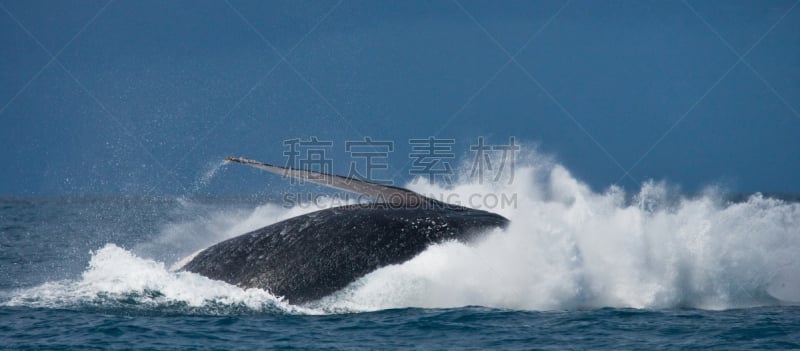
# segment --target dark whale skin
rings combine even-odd
[[[202,251],[181,269],[245,288],[261,288],[295,305],[319,299],[343,288],[357,279],[383,266],[402,263],[416,256],[432,244],[450,240],[468,241],[495,228],[505,228],[509,222],[505,217],[489,212],[438,202],[421,206],[401,207],[380,203],[350,205],[326,209],[288,219],[216,244]]]

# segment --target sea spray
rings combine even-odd
[[[287,208],[280,204],[269,203],[249,208],[227,205],[215,207],[212,205],[199,203],[184,198],[177,202],[180,212],[185,213],[186,220],[167,223],[157,229],[159,233],[153,240],[136,245],[132,251],[137,255],[162,261],[171,266],[188,255],[222,241],[263,227],[286,219],[333,206],[342,204],[335,199],[325,198],[317,201],[314,206],[299,206]]]
[[[204,169],[203,173],[193,182],[191,189],[192,195],[197,193],[208,185],[211,181],[227,163],[224,159],[219,161],[212,161],[208,163]]]
[[[111,309],[125,308],[141,310],[156,309],[167,312],[210,314],[225,314],[230,311],[241,312],[243,308],[250,311],[275,312],[311,312],[288,304],[265,291],[257,289],[243,289],[189,272],[171,272],[166,269],[163,263],[139,257],[111,243],[93,253],[87,269],[78,280],[66,280],[46,283],[38,287],[17,291],[4,305],[14,306],[19,305],[39,307],[68,308],[84,308],[89,307]]]
[[[504,232],[496,232],[473,244],[452,242],[434,246],[410,261],[375,271],[351,285],[350,289],[328,299],[322,304],[335,309],[369,310],[404,307],[451,307],[474,305],[503,308],[542,310],[608,307],[667,308],[683,307],[721,309],[800,302],[800,262],[795,256],[800,250],[800,205],[755,195],[743,203],[725,204],[710,195],[672,200],[666,185],[647,181],[630,204],[621,188],[612,187],[602,193],[593,192],[561,166],[539,167],[528,165],[520,170],[519,182],[500,190],[519,194],[518,208],[497,210],[511,219],[512,225]],[[465,196],[481,187],[463,182],[450,189],[433,189],[425,185],[427,191],[451,191]]]
[[[526,310],[554,310],[608,307],[721,309],[797,303],[800,299],[800,262],[796,257],[800,249],[800,205],[755,194],[743,202],[727,203],[713,191],[694,197],[681,197],[665,183],[647,182],[633,195],[613,186],[600,193],[592,190],[559,164],[531,156],[517,165],[513,182],[480,183],[466,177],[445,188],[417,181],[406,186],[425,194],[457,194],[462,200],[475,193],[514,194],[515,205],[488,209],[512,219],[508,230],[495,230],[474,243],[448,242],[433,246],[410,261],[376,270],[339,292],[300,310],[258,289],[245,290],[188,273],[167,271],[164,259],[146,259],[149,246],[183,248],[183,255],[233,236],[320,208],[312,206],[287,208],[271,203],[247,210],[211,209],[210,215],[165,225],[155,242],[135,248],[135,254],[112,244],[94,253],[90,266],[80,280],[49,283],[13,294],[8,304],[59,306],[77,301],[91,304],[97,296],[106,296],[99,301],[118,301],[126,295],[141,305],[182,304],[189,306],[241,306],[258,311],[265,303],[285,311],[318,312],[363,311],[405,307],[451,307],[471,305]],[[191,209],[191,200],[181,205]]]

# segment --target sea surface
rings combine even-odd
[[[665,184],[649,183],[632,195],[613,187],[601,192],[592,191],[558,165],[519,169],[516,185],[503,187],[462,183],[445,189],[420,184],[414,189],[434,196],[443,193],[460,195],[449,199],[468,199],[471,194],[516,194],[516,203],[489,209],[510,217],[512,224],[506,231],[488,232],[480,242],[468,244],[449,242],[433,246],[409,262],[374,271],[334,296],[303,306],[293,306],[262,290],[240,288],[190,273],[176,271],[182,258],[219,241],[286,218],[337,204],[332,202],[289,208],[268,198],[177,196],[146,197],[114,196],[0,197],[0,349],[396,349],[799,349],[800,341],[800,206],[795,200],[757,194],[728,199],[712,191],[694,196],[675,196]]]

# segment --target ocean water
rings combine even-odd
[[[800,203],[757,194],[730,200],[721,189],[710,188],[702,194],[686,196],[669,184],[650,182],[630,194],[616,187],[594,192],[559,164],[533,156],[517,165],[513,179],[482,183],[467,178],[445,188],[419,182],[408,187],[428,195],[500,213],[513,220],[508,230],[489,232],[475,243],[448,242],[435,245],[408,262],[375,270],[335,295],[298,307],[260,289],[243,289],[191,273],[175,271],[182,259],[216,242],[303,213],[339,204],[343,199],[331,197],[289,208],[266,198],[199,197],[195,196],[0,198],[0,349],[42,348],[243,349],[366,349],[407,348],[440,349],[576,349],[661,348],[785,349],[800,347]],[[211,171],[199,182],[198,187],[215,173]]]

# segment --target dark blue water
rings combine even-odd
[[[596,307],[578,306],[541,310],[479,307],[405,308],[350,310],[339,308],[292,308],[262,292],[245,293],[231,287],[170,273],[163,266],[218,239],[213,232],[230,229],[237,219],[247,218],[263,199],[237,199],[127,198],[122,197],[76,198],[0,198],[0,348],[151,349],[376,349],[399,348],[441,349],[708,349],[800,349],[800,309],[775,299],[750,302],[757,307],[710,310],[694,308],[689,302],[658,308]]]
[[[654,311],[623,309],[606,309],[560,312],[532,312],[496,310],[474,307],[451,309],[400,309],[363,313],[315,316],[301,315],[280,315],[196,316],[153,312],[144,314],[121,310],[98,311],[5,307],[0,310],[3,325],[0,329],[2,344],[10,348],[30,346],[93,348],[113,347],[117,348],[194,349],[242,349],[265,348],[298,349],[361,349],[412,348],[435,349],[649,349],[679,348],[760,349],[787,349],[800,347],[800,308],[759,308],[718,312],[691,310]]]

